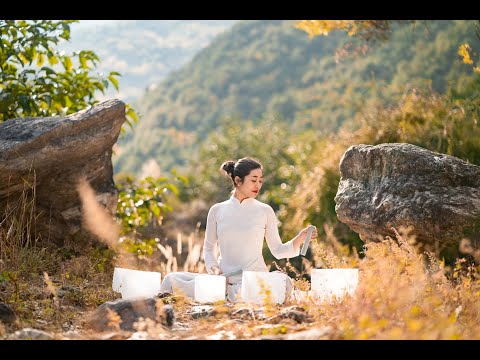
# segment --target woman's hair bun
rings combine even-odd
[[[221,169],[225,171],[226,173],[227,174],[231,176],[232,175],[234,171],[235,161],[231,160],[227,161],[226,161],[222,164]]]

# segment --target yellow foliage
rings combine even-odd
[[[417,315],[421,313],[421,308],[419,306],[415,305],[412,308],[411,306],[410,313],[413,315]]]
[[[473,64],[473,61],[470,56],[470,52],[471,48],[469,44],[465,43],[460,45],[458,50],[458,54],[462,57],[463,62],[466,64]]]
[[[471,50],[472,50],[469,44],[468,43],[464,43],[459,46],[457,54],[462,58],[463,63],[471,65],[473,64],[473,61],[470,55]],[[476,66],[473,66],[473,71],[478,74],[480,74],[480,67]]]
[[[328,35],[331,31],[336,30],[342,30],[347,31],[350,36],[354,35],[357,31],[358,27],[355,20],[301,20],[294,26],[308,33],[311,38],[318,35]]]
[[[421,329],[422,327],[422,323],[418,320],[413,319],[409,321],[408,321],[407,325],[408,329],[415,332]]]
[[[29,62],[29,61],[26,56],[22,53],[19,53],[18,56],[21,60],[24,65],[28,64]]]

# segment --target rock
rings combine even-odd
[[[82,227],[81,203],[76,187],[80,178],[85,177],[96,193],[96,199],[111,215],[116,212],[118,194],[113,179],[113,171],[111,159],[113,146],[117,140],[125,117],[125,104],[118,100],[109,100],[82,111],[66,116],[11,119],[0,124],[0,214],[4,214],[7,207],[12,207],[21,199],[24,192],[31,196],[32,191],[30,187],[34,185],[36,226],[31,226],[35,231],[35,235],[45,242],[50,241],[62,246],[67,240],[78,241],[82,239],[91,239],[92,235]]]
[[[253,310],[249,308],[241,308],[239,309],[234,311],[231,315],[232,318],[235,318],[243,320],[251,320],[255,319],[255,314]]]
[[[11,324],[15,322],[16,318],[16,316],[14,310],[8,305],[4,303],[0,302],[0,322],[2,322],[5,324]]]
[[[268,317],[263,306],[259,307],[251,308],[246,307],[240,308],[232,312],[230,316],[231,318],[240,320],[244,321],[249,320],[256,320],[260,321],[267,320]]]
[[[283,308],[281,312],[284,313],[288,313],[292,311],[302,312],[304,313],[306,311],[304,307],[295,305],[291,306],[288,307],[284,308]]]
[[[431,251],[436,246],[440,249],[465,237],[476,240],[480,229],[480,168],[455,157],[434,152],[414,145],[402,143],[390,143],[373,146],[369,145],[354,145],[347,150],[340,161],[340,171],[341,177],[335,200],[338,219],[358,233],[364,242],[378,241],[387,236],[395,238],[395,234],[392,228],[411,227],[411,234],[415,236],[417,241]]]
[[[174,310],[172,305],[166,305],[162,307],[161,308],[161,315],[160,313],[161,318],[161,322],[168,327],[169,327],[173,326],[175,318],[175,315]]]
[[[287,318],[295,320],[298,323],[310,322],[312,321],[303,307],[297,306],[291,306],[283,309],[279,315],[283,318]]]
[[[292,319],[298,323],[310,322],[312,321],[306,312],[305,309],[299,306],[292,306],[283,309],[280,313],[273,316],[267,319],[267,322],[272,323],[279,323],[286,319]]]
[[[8,338],[11,340],[53,340],[54,336],[51,334],[41,330],[30,328],[24,328],[24,329],[17,331],[12,335]]]
[[[216,313],[214,307],[209,305],[195,305],[197,306],[192,306],[187,312],[193,319],[206,318],[204,317],[214,316]]]
[[[150,319],[156,321],[167,327],[171,327],[174,322],[174,311],[172,305],[163,305],[160,300],[150,299],[128,300],[120,300],[103,303],[90,317],[87,322],[87,327],[95,331],[109,331],[121,329],[127,331],[136,331],[133,324],[141,319],[139,318]]]

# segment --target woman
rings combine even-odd
[[[230,199],[213,205],[208,212],[203,252],[206,268],[209,274],[219,274],[229,273],[240,270],[261,271],[268,271],[262,253],[264,238],[273,256],[278,259],[295,257],[299,255],[300,247],[306,238],[308,227],[304,228],[292,239],[283,244],[279,235],[276,216],[271,206],[255,199],[263,185],[263,166],[257,161],[251,158],[246,157],[236,161],[226,161],[220,166],[220,171],[231,179],[233,186]],[[173,293],[176,289],[190,297],[194,297],[194,277],[199,274],[185,272],[177,272],[166,275],[161,286],[161,292]],[[242,274],[238,274],[227,278],[227,285],[228,299],[233,301],[238,300],[241,287]],[[312,234],[312,240],[318,236],[316,227]],[[220,256],[216,257],[216,246],[220,248]],[[287,282],[290,289],[292,283]]]

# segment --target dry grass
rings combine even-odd
[[[23,190],[20,196],[6,205],[5,211],[0,218],[0,301],[11,306],[17,315],[17,320],[12,324],[0,324],[0,336],[4,336],[8,333],[26,327],[31,327],[48,331],[62,331],[74,329],[82,324],[82,313],[90,309],[94,309],[104,302],[116,298],[110,286],[113,269],[111,265],[114,253],[109,250],[87,249],[82,256],[73,257],[68,248],[58,249],[52,244],[47,248],[45,243],[40,244],[35,233],[35,181],[31,184],[25,181]]]
[[[330,338],[343,339],[480,339],[480,283],[479,268],[462,260],[458,260],[455,269],[448,269],[431,254],[419,252],[412,238],[402,229],[395,239],[387,238],[377,243],[370,243],[365,246],[365,258],[359,261],[356,255],[351,258],[351,264],[358,263],[360,274],[359,285],[355,296],[333,304],[325,303],[321,306],[313,305],[312,309],[316,322],[332,329]],[[316,254],[325,263],[332,265],[326,267],[343,267],[345,257],[342,249],[337,249],[338,257],[333,250],[336,246],[330,241],[325,241],[322,245],[316,244],[321,251]]]
[[[263,306],[241,303],[230,304],[216,303],[209,317],[193,319],[190,312],[196,304],[193,300],[179,296],[158,300],[158,314],[164,302],[174,306],[176,322],[172,329],[162,326],[159,321],[145,320],[137,322],[137,336],[154,339],[213,339],[294,338],[309,333],[308,338],[331,339],[480,339],[480,269],[473,262],[477,253],[466,240],[461,243],[461,250],[472,255],[470,260],[458,259],[453,268],[447,267],[432,254],[420,251],[406,230],[398,229],[396,237],[365,245],[363,257],[338,240],[329,226],[325,224],[323,236],[312,243],[313,261],[303,260],[303,271],[298,271],[288,261],[284,268],[276,268],[294,275],[295,297],[280,305],[268,303]],[[12,305],[19,319],[12,325],[0,324],[0,338],[25,326],[53,332],[59,339],[64,331],[76,329],[83,332],[85,318],[102,303],[120,297],[111,290],[113,265],[136,268],[140,265],[151,270],[161,271],[163,276],[171,271],[186,271],[205,272],[200,250],[204,239],[199,228],[187,235],[179,233],[173,244],[158,244],[155,256],[138,263],[138,259],[127,254],[106,249],[88,249],[81,256],[71,257],[59,251],[48,251],[37,247],[32,231],[34,202],[26,195],[3,215],[0,233],[0,301]],[[355,296],[344,298],[332,303],[320,303],[307,293],[310,283],[303,277],[314,268],[351,268],[359,268],[360,278]],[[285,315],[284,311],[292,306],[306,317],[301,321]],[[84,332],[86,338],[105,338],[106,334],[95,334]],[[121,321],[116,314],[110,314],[109,320],[113,323]],[[116,338],[125,338],[132,334],[117,333]]]
[[[355,296],[343,298],[331,303],[327,302],[320,303],[305,292],[303,297],[296,297],[279,306],[268,302],[262,306],[239,302],[234,304],[214,303],[212,314],[206,318],[192,319],[189,312],[196,303],[188,298],[176,297],[174,301],[164,300],[174,306],[177,324],[174,331],[166,329],[151,321],[139,322],[138,327],[145,338],[156,339],[232,339],[277,338],[360,339],[480,339],[480,280],[479,269],[464,259],[459,259],[454,269],[447,268],[430,253],[421,253],[406,229],[398,229],[396,239],[387,238],[377,243],[370,243],[365,246],[365,255],[362,259],[332,236],[332,232],[326,231],[328,235],[314,244],[315,254],[314,263],[307,263],[307,273],[314,267],[337,268],[359,267],[360,279]],[[297,293],[302,293],[306,284],[301,273],[294,269],[290,269],[288,264],[280,271],[296,273],[295,286]],[[287,308],[294,306],[306,315],[305,321],[298,322],[292,317],[281,316]],[[236,316],[236,311],[241,310],[249,316]]]
[[[82,203],[82,211],[84,227],[94,234],[108,246],[114,249],[118,248],[118,240],[120,232],[120,225],[114,221],[111,214],[108,213],[97,201],[94,190],[85,178],[81,178],[78,182],[77,186],[77,190]]]

